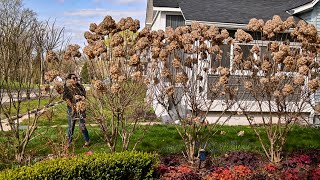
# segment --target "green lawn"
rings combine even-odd
[[[254,151],[263,154],[263,152],[258,141],[253,132],[249,127],[243,126],[225,126],[220,129],[226,131],[226,135],[220,135],[219,133],[210,140],[207,150],[211,155],[216,156],[229,152],[242,150],[247,151]],[[183,150],[183,143],[174,126],[170,125],[153,125],[149,130],[142,142],[137,146],[137,150],[147,152],[156,152],[164,155],[181,153]],[[284,151],[288,152],[300,149],[320,149],[320,134],[319,129],[300,127],[295,127],[289,135]],[[96,152],[108,152],[109,150],[101,138],[100,129],[97,127],[89,127],[88,128],[91,139],[92,145],[90,148],[83,148],[82,146],[84,142],[82,134],[78,132],[78,126],[75,131],[75,153],[83,153],[90,150]],[[47,144],[49,138],[56,142],[62,139],[57,139],[58,134],[56,129],[58,128],[50,127],[48,128],[42,128],[37,132],[45,132],[44,135],[37,138],[31,142],[28,150],[34,152],[36,151],[38,155],[46,155],[52,153]],[[132,141],[135,142],[142,132],[138,132],[133,136]],[[242,137],[237,136],[237,133],[241,130],[245,131],[245,135]],[[67,128],[61,128],[63,129],[61,133],[67,133]],[[119,148],[120,150],[120,143]]]
[[[43,157],[53,153],[55,147],[49,144],[50,141],[60,144],[67,139],[67,110],[66,103],[63,102],[45,113],[38,119],[38,129],[36,132],[35,137],[30,143],[27,148],[27,154],[33,154],[35,161],[39,158]],[[219,155],[234,151],[251,151],[259,153],[263,155],[264,153],[252,129],[248,126],[224,126],[217,129],[218,133],[211,138],[208,144],[206,151],[212,156],[219,156]],[[147,152],[156,152],[162,155],[177,154],[181,154],[184,149],[183,141],[177,132],[175,126],[171,125],[155,125],[150,127],[141,143],[137,146],[136,150]],[[320,130],[315,128],[301,127],[295,126],[289,134],[284,151],[285,153],[301,149],[320,149]],[[87,125],[91,140],[92,146],[88,148],[83,148],[84,140],[77,123],[75,131],[74,148],[75,153],[78,154],[84,153],[89,151],[98,152],[109,152],[109,149],[103,139],[99,127]],[[138,130],[137,133],[132,136],[132,142],[136,142],[143,132]],[[236,136],[239,131],[244,131],[245,133],[243,137]],[[48,100],[41,100],[42,105],[48,104]],[[96,123],[92,120],[88,119],[87,124]],[[120,142],[117,146],[118,150],[122,149]],[[27,121],[23,121],[21,125],[27,125]],[[220,131],[225,131],[225,135],[221,135]],[[264,135],[262,139],[267,139]],[[37,134],[42,134],[38,136]],[[0,137],[0,142],[2,141]]]
[[[0,79],[0,83],[2,87],[0,88],[4,89],[19,90],[33,89],[37,89],[39,88],[39,84],[23,83],[16,81],[10,81],[12,80],[6,81],[2,79]]]
[[[39,99],[29,100],[21,102],[19,112],[19,114],[23,114],[26,113],[31,110],[38,108],[38,107],[41,108],[49,104],[50,103],[55,102],[58,100],[53,100],[47,97],[43,97],[39,103]],[[15,103],[16,105],[16,107],[15,108],[12,103],[11,108],[9,104],[5,104],[4,107],[5,110],[12,115],[12,116],[17,115],[18,109],[17,104],[19,103]],[[6,117],[4,113],[2,112],[0,115],[1,118],[5,118]]]
[[[62,103],[55,106],[51,108],[46,112],[39,117],[37,125],[40,126],[52,126],[63,125],[67,125],[68,121],[67,120],[67,110],[66,103],[62,102]],[[28,125],[28,121],[24,121],[20,124],[24,125]]]

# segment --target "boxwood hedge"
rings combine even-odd
[[[46,179],[152,179],[154,175],[154,169],[159,163],[159,155],[132,151],[134,152],[125,152],[112,154],[102,153],[87,155],[82,155],[71,158],[62,158],[51,160],[42,161],[35,164],[14,169],[5,170],[0,173],[0,179],[37,179],[41,180]]]

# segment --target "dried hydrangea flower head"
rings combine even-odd
[[[273,96],[276,98],[281,99],[283,96],[281,92],[282,91],[277,90],[275,92],[274,90]]]
[[[288,84],[285,84],[282,90],[282,94],[285,96],[286,96],[290,95],[294,93],[294,89],[292,85]]]
[[[280,44],[277,42],[270,42],[268,45],[268,50],[272,52],[276,52],[279,51]]]
[[[227,76],[220,76],[218,84],[221,85],[226,85],[229,81],[229,77]]]
[[[275,33],[279,33],[284,31],[285,29],[285,27],[281,18],[279,15],[274,15],[272,20],[273,26],[274,24],[274,28],[273,30]]]
[[[320,106],[319,102],[316,106],[315,104],[315,108],[314,108],[316,113],[320,113]]]
[[[291,16],[287,18],[286,21],[283,22],[284,28],[287,29],[294,28],[296,25],[295,20],[293,16]]]
[[[177,69],[181,67],[181,61],[179,57],[175,57],[172,62],[173,67]]]
[[[134,81],[141,81],[143,78],[141,71],[137,71],[133,73],[132,74],[131,76]]]
[[[161,72],[161,78],[170,78],[171,76],[170,70],[167,68],[163,68]]]
[[[248,70],[252,69],[253,65],[251,61],[249,60],[245,61],[243,64],[243,68],[244,70]]]
[[[123,46],[121,45],[117,46],[112,48],[112,55],[115,57],[124,57],[125,56],[125,52]]]
[[[279,50],[284,52],[286,54],[284,55],[289,55],[291,52],[289,44],[282,44],[279,46]]]
[[[245,42],[247,43],[253,41],[253,40],[252,36],[248,33],[241,29],[238,29],[236,33],[235,34],[236,40],[240,42]]]
[[[248,29],[252,31],[262,31],[264,25],[264,21],[261,19],[252,18],[252,20],[251,18],[248,24]]]
[[[66,51],[64,55],[64,59],[66,60],[70,60],[70,59],[74,58],[78,57],[77,58],[81,57],[81,54],[79,50],[80,48],[80,46],[76,44],[72,44],[68,46]]]
[[[305,82],[305,77],[300,75],[296,76],[293,78],[293,83],[298,86],[303,86]]]
[[[261,69],[262,70],[266,72],[270,71],[272,67],[272,65],[269,61],[265,60],[262,62]]]
[[[60,73],[56,70],[51,70],[47,72],[46,72],[44,76],[44,79],[49,82],[52,82],[56,77],[60,75]]]
[[[94,48],[93,46],[89,45],[88,45],[84,47],[83,52],[90,58],[88,59],[93,59],[95,57]]]
[[[250,81],[245,81],[244,83],[244,87],[248,90],[252,90],[253,88],[253,83]]]
[[[81,100],[77,102],[76,105],[76,111],[79,112],[84,112],[86,110],[87,106],[87,104],[85,100]]]
[[[266,85],[269,83],[269,79],[264,77],[260,78],[260,83],[265,86]]]
[[[309,81],[308,86],[310,90],[310,91],[314,93],[315,92],[319,89],[320,85],[320,80],[318,79],[313,79]]]
[[[160,60],[165,61],[167,61],[167,59],[169,55],[169,53],[167,49],[163,48],[163,50],[162,48],[159,55],[160,59]]]
[[[119,65],[120,64],[115,63],[113,64],[112,64],[109,70],[109,72],[111,76],[113,79],[117,79],[121,74],[121,69]]]
[[[113,83],[111,87],[111,93],[115,94],[119,93],[119,92],[121,88],[121,86],[117,83]]]
[[[142,37],[140,38],[139,38],[136,44],[136,50],[139,50],[137,51],[145,49],[150,43],[149,39],[146,37]]]
[[[165,33],[165,39],[169,42],[170,42],[176,39],[176,37],[174,29],[170,27],[167,27]]]
[[[84,33],[84,36],[87,41],[88,40],[93,40],[93,34],[91,32],[87,31]]]
[[[97,40],[99,41],[95,41],[93,49],[93,53],[95,56],[99,56],[103,53],[107,51],[107,49],[104,41],[102,40]]]
[[[117,33],[113,35],[110,40],[110,46],[114,47],[119,45],[123,43],[124,41],[123,37],[121,37],[123,36],[119,34],[121,33]]]
[[[275,35],[274,31],[275,27],[275,26],[272,20],[268,20],[264,25],[263,28],[263,32],[264,36],[265,36],[270,39],[274,37]]]
[[[166,88],[164,92],[165,94],[169,97],[173,96],[175,91],[174,86],[170,86]]]
[[[298,72],[302,75],[308,76],[306,75],[308,75],[310,70],[308,66],[304,65],[302,66],[300,66]]]
[[[255,44],[251,49],[250,51],[253,55],[253,53],[259,54],[260,52],[260,50],[259,45]]]
[[[277,52],[274,52],[272,53],[273,59],[276,63],[282,63],[283,62],[285,57],[286,57],[286,52],[281,50]]]
[[[176,74],[176,82],[179,83],[186,84],[188,80],[188,79],[187,75],[183,72],[180,72]]]
[[[49,50],[47,54],[46,59],[47,62],[58,61],[59,59],[57,55],[54,51],[50,50]]]
[[[223,76],[229,76],[230,74],[230,72],[229,68],[224,68],[220,67],[222,68],[218,67],[222,70],[218,70],[220,71],[220,75]]]
[[[161,49],[158,47],[152,47],[151,51],[152,55],[153,56],[151,57],[155,59],[159,57]]]
[[[129,30],[135,33],[140,29],[140,21],[137,19],[136,18],[133,22],[132,26],[129,28]]]
[[[224,40],[225,39],[229,38],[229,33],[226,29],[222,29],[224,30],[221,30],[221,36]]]
[[[92,81],[93,86],[95,90],[99,92],[103,92],[105,89],[104,83],[100,80],[94,80],[96,81]]]
[[[285,66],[285,70],[290,70],[294,67],[295,63],[295,59],[291,56],[287,56],[284,60],[283,62]]]
[[[119,31],[123,31],[127,28],[125,26],[126,22],[126,18],[121,18],[120,20],[116,25],[116,26]]]
[[[142,29],[139,33],[138,37],[147,37],[147,39],[150,35],[150,31],[152,30],[148,27],[146,27]]]
[[[54,83],[54,87],[56,91],[60,94],[62,94],[64,91],[64,84],[63,83],[59,81],[55,81]]]
[[[307,43],[316,43],[318,35],[316,27],[312,24],[308,24],[302,20],[300,20],[297,25],[291,33],[291,37],[294,38],[295,38],[300,42],[302,42],[302,46],[305,47],[309,44]]]
[[[96,23],[91,23],[89,29],[91,32],[95,32],[95,31],[97,28],[98,27]]]
[[[135,54],[134,55],[130,57],[129,65],[131,66],[135,66],[139,65],[140,61],[140,59],[139,55]]]
[[[115,21],[111,16],[107,15],[103,20],[102,22],[103,26],[104,24],[105,30],[109,30],[110,31],[112,29],[116,29],[116,25]]]

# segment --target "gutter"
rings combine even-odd
[[[320,1],[318,0],[313,0],[313,1],[306,4],[302,5],[298,7],[296,7],[292,9],[285,11],[289,14],[292,15],[300,13],[302,13],[311,9],[313,9],[313,7]]]
[[[202,21],[190,20],[186,20],[186,25],[191,25],[192,22],[196,22],[205,24],[210,25],[214,25],[220,28],[233,29],[247,29],[247,24],[242,24],[232,23],[228,23],[214,22]]]

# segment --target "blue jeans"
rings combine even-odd
[[[74,132],[75,125],[76,121],[72,115],[72,108],[68,106],[68,112],[67,110],[68,116],[68,143],[71,145]],[[86,142],[89,142],[89,135],[85,125],[85,121],[84,117],[80,112],[79,115],[79,126],[83,134],[84,138]]]

